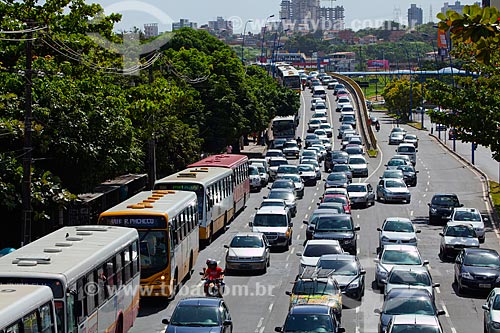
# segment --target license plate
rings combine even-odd
[[[479,284],[479,286],[478,284],[479,288],[491,288],[492,285],[490,284]]]

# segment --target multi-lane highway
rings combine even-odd
[[[361,303],[353,308],[343,310],[342,324],[348,332],[377,332],[379,316],[373,311],[383,305],[383,295],[372,287],[375,271],[374,261],[378,244],[378,233],[376,229],[387,216],[409,217],[420,230],[418,246],[423,257],[430,261],[430,270],[434,280],[442,285],[437,290],[437,306],[446,310],[447,314],[439,318],[446,332],[479,332],[482,328],[484,294],[471,294],[467,296],[457,296],[453,281],[453,263],[440,261],[438,257],[440,227],[427,225],[428,203],[435,192],[455,192],[465,206],[478,208],[487,216],[484,188],[479,175],[467,167],[459,160],[451,155],[432,138],[423,132],[407,127],[408,132],[419,135],[419,149],[416,168],[419,172],[417,186],[411,189],[412,199],[410,204],[378,203],[368,208],[354,208],[352,213],[355,223],[361,226],[358,243],[358,254],[362,264],[367,271],[365,295]],[[285,291],[291,290],[291,284],[298,272],[299,260],[295,253],[302,251],[305,238],[305,225],[301,222],[306,219],[316,207],[319,197],[323,192],[323,181],[315,187],[306,187],[304,198],[298,201],[298,213],[294,220],[294,241],[288,252],[274,251],[271,257],[271,265],[266,274],[242,274],[227,276],[225,299],[231,312],[235,333],[273,332],[275,326],[281,326],[286,316],[289,304],[289,296],[285,295]],[[202,286],[198,274],[187,281],[173,301],[169,303],[165,300],[142,300],[140,313],[131,332],[160,332],[165,329],[160,319],[169,318],[178,300],[184,297],[202,295]],[[207,258],[219,260],[223,268],[225,252],[223,245],[228,243],[236,232],[249,230],[248,223],[268,190],[264,189],[259,193],[253,193],[246,208],[231,224],[228,230],[201,252],[195,269],[200,272]],[[388,136],[393,125],[391,119],[380,114],[381,130],[377,133],[379,152],[378,158],[369,159],[369,178],[357,179],[353,181],[369,181],[374,187],[385,168],[384,164],[394,155],[396,146],[388,146]],[[310,103],[311,96],[307,89],[302,95],[301,121],[296,134],[304,138],[308,121],[311,116]],[[328,91],[329,118],[334,128],[334,138],[337,133],[339,114],[335,112],[334,94]],[[488,225],[485,243],[480,246],[500,250],[498,234]],[[339,142],[335,138],[335,149],[339,149]]]

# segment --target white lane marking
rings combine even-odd
[[[314,203],[315,201],[315,199],[313,199],[312,198],[311,203]]]
[[[261,327],[261,329],[259,331],[259,333],[263,333],[265,329],[265,326]]]
[[[410,212],[410,216],[413,216],[414,212],[412,209]]]
[[[204,282],[205,281],[200,281],[197,285],[198,288],[202,286],[203,286]]]
[[[290,253],[292,256],[295,250],[295,248],[292,248],[290,252]]]
[[[271,303],[268,308],[268,311],[271,312],[273,308],[274,303]]]
[[[429,180],[427,183],[427,186],[431,185],[430,184]]]
[[[257,327],[258,328],[260,328],[262,326],[264,319],[264,317],[261,317],[259,320]]]
[[[305,214],[304,219],[308,219],[308,214]]]
[[[448,311],[444,303],[442,301],[442,305],[441,303],[442,308],[445,312],[445,316],[449,318],[450,316]]]
[[[299,236],[298,234],[296,239],[299,240],[300,238],[300,233]]]
[[[424,199],[426,196],[426,194],[423,194]]]
[[[439,287],[435,287],[435,289],[436,293],[440,294],[441,292]]]
[[[290,256],[290,254],[288,254],[285,261],[287,261],[288,263]]]
[[[302,130],[301,137],[305,137],[305,128],[306,120],[305,122],[306,110],[306,104],[304,94],[301,94],[301,98],[303,103],[302,104],[303,106],[302,111]]]
[[[427,186],[425,189],[426,193],[428,190]]]
[[[286,270],[288,268],[289,264],[290,263],[286,263],[285,266]]]
[[[358,215],[357,213],[357,219],[361,218],[360,217],[359,213]]]
[[[305,225],[306,224],[302,224],[300,228],[301,229],[303,229]]]
[[[311,210],[312,207],[310,206],[309,205],[308,210]]]
[[[450,327],[450,328],[452,332],[453,333],[457,333],[456,329],[454,327]]]
[[[420,205],[422,201],[420,199],[418,203]]]

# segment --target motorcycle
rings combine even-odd
[[[380,124],[377,122],[375,125],[376,131],[379,132],[380,130]]]
[[[201,279],[204,281],[204,285],[203,285],[206,297],[215,297],[222,298],[223,296],[224,288],[224,284],[223,280],[219,279],[216,279],[206,278],[205,277]],[[200,275],[204,275],[204,272],[200,272]]]

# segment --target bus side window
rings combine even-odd
[[[99,267],[96,271],[97,276],[96,278],[98,290],[98,299],[97,301],[99,305],[103,304],[107,298],[107,296],[106,275],[103,267]]]
[[[137,242],[133,242],[132,245],[131,252],[132,250],[132,263],[133,261],[132,268],[132,276],[135,276],[139,271],[139,263],[138,246]]]
[[[132,263],[131,256],[131,247],[129,246],[124,250],[123,255],[124,262],[123,263],[124,280],[127,284],[131,279],[132,274],[131,267]]]
[[[111,259],[107,261],[106,266],[106,274],[108,287],[110,287],[109,291],[111,295],[114,294],[115,279],[115,277],[113,265],[113,261]]]
[[[90,272],[86,277],[86,283],[85,288],[84,288],[86,293],[85,297],[87,302],[87,313],[88,315],[92,314],[95,309],[96,309],[95,298],[95,293],[93,293],[93,288],[97,287],[96,286],[94,279],[93,272]]]
[[[24,333],[36,333],[40,332],[38,326],[37,316],[36,311],[30,313],[23,317],[22,321],[23,323]]]
[[[122,262],[121,253],[120,253],[115,256],[115,263],[116,281],[117,287],[121,287],[123,281],[122,270]]]
[[[187,212],[186,208],[182,213],[183,219],[184,233],[186,237],[190,232],[190,223],[188,219]]]
[[[78,324],[81,324],[86,316],[86,297],[84,289],[85,287],[84,279],[82,276],[77,282],[77,296],[74,308],[76,309],[75,314],[76,320]]]
[[[55,320],[56,319],[52,317],[52,308],[50,303],[41,306],[39,310],[41,326],[41,332],[44,333],[53,333],[54,331],[54,326],[53,324]]]
[[[20,327],[20,323],[18,322],[8,327],[5,331],[5,333],[19,333],[21,332]],[[4,333],[3,329],[1,332],[2,333]]]

